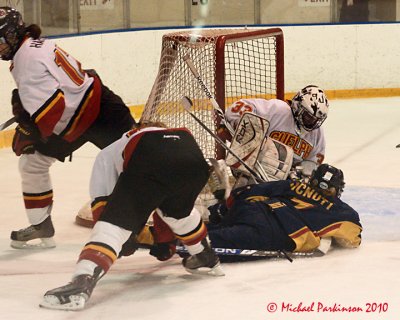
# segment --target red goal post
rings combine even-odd
[[[162,39],[161,55],[158,73],[143,112],[141,120],[162,121],[170,127],[186,127],[191,130],[206,157],[220,158],[224,156],[223,152],[208,133],[186,113],[180,103],[182,96],[188,96],[194,103],[193,111],[210,129],[217,131],[219,120],[208,98],[182,58],[188,54],[204,82],[211,92],[220,106],[223,110],[235,101],[241,98],[262,98],[269,99],[273,98],[284,99],[284,45],[283,32],[280,28],[258,29],[195,29],[165,34]]]

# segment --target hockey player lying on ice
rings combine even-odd
[[[285,251],[292,252],[309,252],[318,248],[322,239],[331,238],[333,244],[341,247],[354,248],[360,246],[362,229],[358,213],[340,199],[344,186],[343,174],[341,170],[327,164],[322,164],[313,173],[308,183],[291,179],[248,185],[233,190],[231,195],[225,203],[215,205],[209,208],[210,212],[210,221],[208,225],[209,237],[214,248],[230,248]]]

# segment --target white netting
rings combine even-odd
[[[192,131],[206,157],[217,157],[216,144],[212,137],[203,130],[183,109],[180,102],[182,96],[188,96],[194,103],[193,111],[208,127],[215,130],[218,121],[212,107],[211,103],[182,59],[188,53],[203,80],[223,109],[238,99],[248,97],[257,97],[276,98],[279,90],[283,93],[283,88],[279,88],[277,69],[277,37],[282,35],[280,29],[255,30],[241,29],[215,29],[211,30],[193,30],[167,34],[163,38],[159,71],[141,119],[165,122],[169,127],[187,127]],[[283,46],[279,49],[282,56]]]

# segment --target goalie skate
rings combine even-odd
[[[80,275],[74,278],[70,283],[66,285],[46,292],[43,298],[43,300],[38,306],[49,309],[65,310],[76,311],[81,310],[84,308],[87,301],[89,299],[99,277],[98,276],[94,276],[87,274],[83,274],[85,275]]]
[[[187,257],[183,259],[182,263],[185,268],[189,273],[202,275],[223,276],[225,275],[221,266],[218,256],[216,255],[206,239],[203,239],[202,242],[204,249],[203,251],[197,254]]]
[[[43,222],[37,225],[32,225],[26,228],[11,232],[11,242],[10,247],[17,249],[33,249],[52,248],[56,246],[55,242],[53,238],[54,234],[54,228],[50,216],[48,216]]]

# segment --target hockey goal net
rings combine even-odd
[[[206,157],[215,158],[224,158],[224,152],[207,132],[186,113],[180,103],[182,96],[188,96],[193,102],[193,112],[211,129],[216,132],[220,121],[213,109],[212,104],[184,61],[183,57],[188,55],[193,62],[203,81],[209,89],[222,109],[241,98],[284,98],[284,52],[283,31],[277,27],[268,29],[196,29],[167,34],[163,36],[160,62],[158,73],[143,112],[141,120],[161,121],[170,127],[186,127],[192,132]]]

